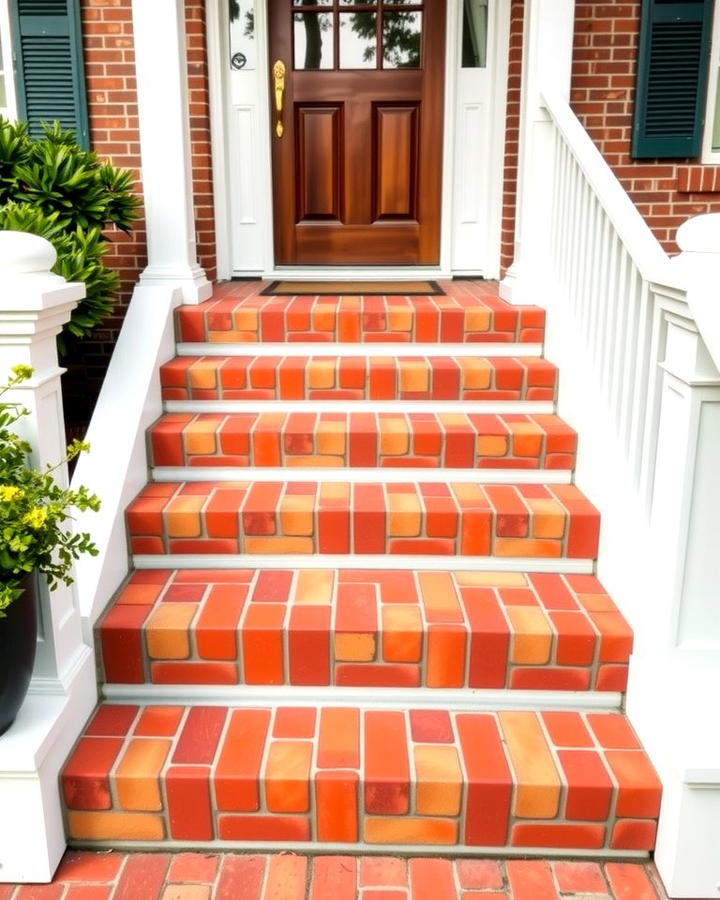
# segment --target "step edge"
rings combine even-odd
[[[336,468],[272,467],[201,467],[180,467],[156,466],[151,469],[151,480],[155,482],[181,482],[290,481],[315,482],[338,481],[345,483],[439,483],[456,482],[480,484],[572,484],[573,470],[523,469],[470,469],[382,467],[370,468],[345,466]]]
[[[595,560],[584,558],[573,558],[475,557],[373,554],[359,556],[327,554],[290,555],[214,554],[170,554],[162,555],[136,554],[131,558],[135,569],[227,569],[231,568],[302,569],[331,569],[335,568],[356,569],[385,569],[391,562],[394,569],[419,569],[441,571],[533,572],[563,574],[595,574]]]
[[[251,356],[255,357],[280,356],[325,356],[354,357],[377,356],[470,356],[479,358],[542,357],[543,347],[542,343],[502,342],[423,343],[403,342],[255,342],[184,342],[176,342],[176,353],[178,357],[198,356],[223,357]]]
[[[394,413],[409,412],[422,413],[433,412],[437,413],[494,414],[500,415],[519,414],[557,415],[555,401],[523,400],[506,401],[492,400],[479,401],[473,400],[409,400],[395,399],[386,401],[370,400],[352,400],[352,412],[390,412]],[[294,401],[282,400],[236,400],[209,399],[205,400],[163,400],[163,413],[183,413],[284,412],[338,412],[348,400],[327,400],[323,401],[302,399]]]
[[[494,712],[508,709],[530,711],[623,712],[623,694],[619,692],[585,691],[537,691],[504,689],[486,690],[469,688],[449,689],[420,687],[416,688],[374,688],[331,686],[302,687],[286,685],[272,686],[224,685],[208,685],[114,684],[102,683],[101,690],[103,701],[113,705],[129,703],[161,705],[180,705],[190,707],[206,705],[236,707],[304,707],[310,705],[320,709],[352,706],[363,709],[451,709],[455,711],[481,711]]]

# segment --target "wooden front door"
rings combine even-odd
[[[439,264],[442,167],[445,28],[445,0],[273,0],[269,0],[271,109],[275,260],[276,265],[432,265]]]

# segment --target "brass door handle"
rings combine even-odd
[[[283,117],[283,113],[285,82],[286,67],[282,60],[278,59],[273,66],[274,93],[276,116],[276,124],[275,131],[278,138],[282,138],[284,132]]]

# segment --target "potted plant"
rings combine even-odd
[[[29,411],[3,399],[7,392],[32,377],[32,367],[19,365],[12,368],[10,377],[0,388],[0,734],[4,733],[13,722],[27,692],[34,664],[37,634],[35,582],[38,576],[44,577],[51,592],[60,582],[71,584],[70,571],[74,561],[82,553],[98,554],[88,533],[75,534],[67,524],[70,510],[99,509],[99,499],[83,487],[73,490],[63,487],[56,482],[54,473],[64,464],[88,448],[87,444],[75,441],[67,447],[67,454],[54,465],[39,471],[28,464],[29,444],[18,435],[13,426]]]

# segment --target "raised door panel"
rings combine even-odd
[[[297,198],[298,202],[297,221],[339,221],[343,218],[341,189],[342,181],[341,165],[342,155],[342,107],[302,106],[297,109],[297,125],[296,129],[298,174],[297,179]]]
[[[382,104],[374,107],[375,156],[374,161],[375,174],[375,220],[417,220],[418,143],[418,121],[419,115],[417,106]]]

